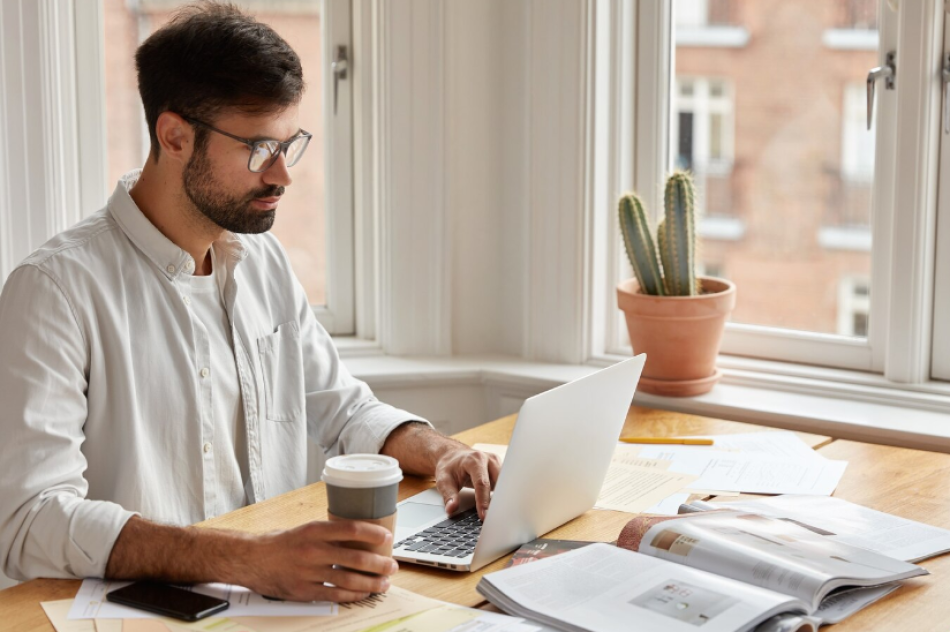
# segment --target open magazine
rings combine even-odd
[[[880,554],[827,539],[793,523],[738,511],[714,511],[675,517],[640,516],[631,520],[622,532],[617,547],[599,544],[484,576],[477,590],[502,610],[572,631],[619,632],[635,621],[638,629],[661,632],[694,631],[701,625],[704,632],[751,631],[764,622],[773,629],[794,629],[839,621],[896,589],[897,581],[928,573],[924,569]],[[800,627],[774,627],[783,621],[801,621]]]

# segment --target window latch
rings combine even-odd
[[[884,78],[886,90],[895,90],[896,68],[896,56],[894,51],[887,53],[884,65],[871,69],[868,74],[867,79],[867,129],[871,130],[873,116],[875,93],[875,84],[878,79]]]
[[[331,72],[333,76],[334,87],[333,90],[333,112],[335,116],[337,112],[338,94],[339,81],[348,79],[348,59],[347,48],[344,44],[336,47],[336,54],[334,59],[331,64]]]
[[[946,58],[942,71],[942,78],[944,90],[944,101],[943,105],[944,123],[944,134],[950,134],[950,54],[948,54]]]

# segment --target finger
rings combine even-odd
[[[451,515],[457,510],[459,503],[458,495],[459,493],[459,487],[453,476],[442,469],[437,475],[436,482],[436,487],[442,495],[446,512]]]
[[[486,469],[479,464],[479,468],[475,471],[469,474],[475,494],[477,512],[480,519],[484,520],[490,502],[491,492],[491,483]]]
[[[491,455],[488,462],[488,471],[492,489],[494,489],[496,483],[500,475],[501,467],[502,466],[501,461],[497,456]]]
[[[333,586],[317,585],[313,591],[314,597],[308,597],[305,601],[330,601],[340,603],[359,601],[369,598],[372,593],[366,592],[354,591]]]
[[[376,575],[387,576],[394,574],[398,569],[396,562],[390,557],[371,552],[343,547],[335,547],[323,556],[322,563],[336,565],[350,569]]]
[[[384,527],[364,521],[356,520],[334,520],[324,522],[320,521],[309,523],[310,537],[324,541],[335,542],[363,542],[375,546],[387,545],[392,539],[392,533]]]
[[[348,590],[357,593],[363,592],[378,593],[386,592],[390,586],[390,579],[386,576],[373,575],[357,572],[351,569],[340,567],[336,567],[329,572],[327,582],[341,589]]]

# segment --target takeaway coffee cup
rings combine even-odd
[[[328,514],[330,520],[351,519],[361,520],[381,525],[394,534],[398,485],[403,477],[397,460],[388,456],[375,454],[354,454],[333,457],[327,460],[322,477],[326,485],[328,500]],[[371,551],[386,556],[392,556],[392,544],[375,547],[362,542],[351,542],[348,546]]]

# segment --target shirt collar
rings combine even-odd
[[[183,274],[191,275],[196,267],[192,257],[158,230],[136,205],[129,193],[141,174],[141,169],[137,169],[122,176],[108,202],[109,212],[127,236],[156,266],[169,280],[174,280]],[[215,250],[238,261],[243,260],[247,254],[247,250],[240,237],[226,230],[222,237],[214,242]]]

